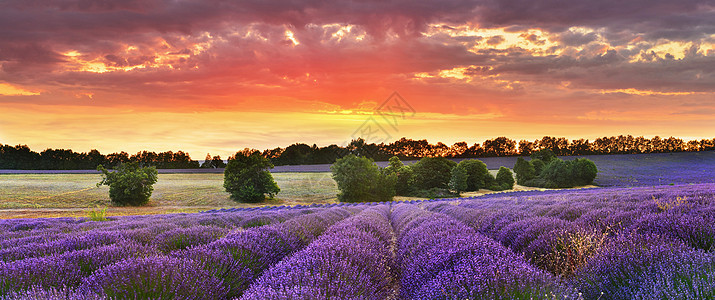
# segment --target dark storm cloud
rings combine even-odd
[[[711,1],[642,1],[531,0],[329,1],[198,1],[141,0],[131,1],[37,1],[13,0],[0,2],[0,80],[27,86],[55,85],[65,89],[84,89],[126,95],[119,98],[134,104],[131,95],[138,94],[167,98],[167,102],[210,94],[219,96],[252,92],[264,85],[273,93],[293,93],[314,80],[321,80],[322,88],[338,90],[350,84],[368,89],[388,78],[411,78],[414,73],[430,73],[462,67],[467,68],[466,74],[547,85],[569,80],[574,87],[605,89],[637,88],[666,91],[715,91],[715,50],[697,49],[699,43],[712,40],[715,29],[715,7]],[[532,50],[519,48],[473,50],[473,46],[496,46],[507,42],[502,35],[455,36],[451,34],[466,26],[504,28],[504,32],[523,33],[520,38],[535,45],[557,43],[545,54],[536,55]],[[98,74],[60,68],[72,60],[67,51],[78,51],[83,59],[101,62],[110,67],[124,68],[162,63],[161,67]],[[649,50],[661,40],[692,42],[694,49],[680,61],[673,54],[658,54]],[[321,28],[321,24],[355,25],[354,32],[365,34],[364,41],[347,39],[339,42],[331,38],[340,28]],[[284,35],[289,28],[301,45],[297,47]],[[544,35],[526,33],[527,29],[540,29]],[[425,35],[431,26],[438,28],[433,36]],[[210,47],[192,48],[196,43],[210,43]],[[160,58],[161,53],[168,53],[176,58]],[[136,52],[126,52],[127,46],[136,46]]]

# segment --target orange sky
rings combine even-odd
[[[447,143],[462,141],[472,143],[499,136],[532,140],[545,135],[592,138],[623,134],[673,136],[689,139],[715,137],[715,7],[707,1],[624,3],[612,0],[598,2],[578,0],[565,7],[554,0],[516,1],[332,1],[274,2],[168,1],[36,2],[19,0],[0,3],[0,144],[26,144],[38,152],[46,148],[70,148],[76,151],[124,152],[182,150],[201,160],[208,152],[225,156],[245,147],[265,149],[296,143],[343,144],[358,135],[365,122],[384,128],[376,139],[391,141],[404,137]],[[396,90],[415,113],[385,120],[376,110]]]

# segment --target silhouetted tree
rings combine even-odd
[[[534,143],[526,140],[521,140],[519,143],[519,154],[522,155],[529,155],[534,151],[535,145]]]
[[[505,137],[499,137],[492,140],[486,140],[483,145],[484,151],[485,156],[507,156],[516,154],[516,141],[512,140]]]
[[[224,168],[226,167],[226,163],[222,160],[220,156],[213,156],[213,157],[209,154],[207,152],[207,155],[205,159],[203,165],[202,163],[201,168]]]

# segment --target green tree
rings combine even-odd
[[[550,149],[542,149],[540,150],[535,152],[530,155],[533,161],[535,159],[539,159],[542,161],[546,164],[547,164],[552,160],[556,158],[556,156],[552,150]]]
[[[404,165],[401,161],[398,156],[394,156],[389,159],[389,165],[384,169],[386,172],[395,174],[397,177],[396,181],[395,190],[396,195],[404,196],[408,196],[411,192],[411,186],[413,185],[414,177],[414,173],[411,167]]]
[[[276,194],[280,192],[280,188],[278,187],[269,171],[273,166],[269,159],[265,158],[256,150],[246,150],[235,153],[234,157],[229,159],[224,172],[224,187],[234,201],[253,203],[264,201],[266,198],[266,193],[271,199]]]
[[[572,161],[571,167],[572,166],[571,174],[572,172],[574,186],[580,186],[587,185],[591,184],[597,175],[598,171],[596,166],[594,162],[587,159],[582,158]]]
[[[414,172],[411,166],[405,165],[398,169],[396,173],[397,179],[396,185],[395,187],[396,195],[404,196],[408,196],[412,192],[412,188],[414,185]]]
[[[414,173],[414,187],[419,190],[428,190],[434,188],[447,189],[451,177],[451,169],[458,164],[443,157],[424,157],[412,166]]]
[[[97,184],[97,186],[105,185],[109,186],[109,196],[112,202],[117,205],[129,205],[136,206],[143,205],[147,203],[153,191],[153,186],[157,181],[158,177],[158,173],[155,167],[141,167],[138,162],[131,162],[127,163],[121,163],[116,166],[114,172],[110,172],[100,164],[96,169],[102,172],[102,181]]]
[[[449,183],[449,188],[457,193],[461,193],[462,191],[466,190],[467,186],[467,180],[468,176],[466,170],[458,165],[453,167],[451,171],[451,179]]]
[[[534,168],[534,173],[536,177],[539,177],[544,169],[546,165],[546,163],[540,159],[536,158],[537,159],[532,158],[530,162]]]
[[[387,168],[391,168],[393,170],[397,170],[404,165],[399,158],[400,157],[394,156],[389,159],[389,164]]]
[[[519,157],[516,162],[514,167],[514,171],[516,174],[517,183],[524,186],[527,181],[536,178],[536,171],[532,163],[520,157]]]
[[[502,166],[499,170],[496,176],[496,182],[502,190],[508,190],[513,188],[515,181],[514,183],[514,178],[512,173],[510,169]]]
[[[467,187],[464,191],[476,191],[482,188],[487,188],[488,186],[487,182],[489,181],[490,175],[486,164],[479,160],[473,159],[466,160],[462,160],[458,165],[466,171],[468,176],[467,181]]]
[[[365,157],[360,157],[350,154],[337,160],[331,167],[331,171],[340,191],[338,195],[338,199],[343,202],[360,202],[383,201],[391,201],[395,194],[395,185],[397,181],[397,175],[392,172],[382,170],[375,164],[373,160]]]
[[[569,163],[557,158],[550,161],[544,168],[540,176],[540,177],[546,181],[544,188],[564,188],[573,186],[572,181],[570,161]]]

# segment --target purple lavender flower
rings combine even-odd
[[[178,228],[164,232],[156,236],[154,243],[157,247],[157,248],[166,253],[175,250],[187,249],[187,247],[209,243],[227,235],[228,229],[210,226],[200,226],[184,228]]]
[[[6,294],[12,291],[18,291],[27,289],[33,286],[38,286],[42,288],[56,287],[57,288],[76,284],[81,280],[82,276],[80,268],[66,260],[51,256],[47,257],[29,258],[14,262],[4,263],[0,263],[0,295]]]
[[[386,217],[387,206],[375,206],[337,224],[326,233],[304,249],[266,271],[245,293],[241,299],[325,299],[329,298],[346,299],[386,299],[391,295],[393,283],[393,259],[390,249],[391,238],[385,237],[391,228]],[[367,223],[376,223],[368,227]]]
[[[526,257],[537,266],[554,274],[570,276],[576,271],[584,266],[591,258],[603,245],[606,241],[606,234],[595,228],[584,226],[570,226],[543,233],[524,250]]]
[[[710,251],[715,249],[715,226],[712,221],[700,216],[687,215],[675,212],[667,212],[658,214],[649,214],[639,218],[636,222],[631,225],[631,230],[643,233],[652,233],[666,235],[679,239],[694,248]]]
[[[541,298],[547,294],[574,297],[572,290],[560,284],[552,276],[529,265],[523,258],[494,241],[478,233],[473,229],[460,222],[440,214],[413,220],[419,224],[408,227],[398,235],[398,254],[402,275],[400,296],[405,299],[488,299],[517,298],[522,296],[526,298]],[[419,212],[417,208],[408,208],[398,205],[398,209]],[[395,215],[394,222],[402,222],[398,219],[407,214],[403,212],[400,216]]]
[[[213,276],[199,266],[192,260],[167,257],[150,257],[146,258],[137,258],[124,260],[96,271],[90,276],[84,279],[81,288],[89,290],[112,299],[221,299],[226,298],[227,290],[222,284],[221,280]]]
[[[36,285],[24,290],[13,291],[4,296],[0,296],[0,299],[7,300],[25,300],[29,299],[36,300],[102,300],[106,298],[102,296],[90,291],[66,288],[54,288],[56,287],[44,288]]]
[[[576,273],[573,280],[586,299],[633,299],[642,287],[644,280],[649,277],[662,275],[655,266],[669,262],[676,263],[683,254],[691,254],[693,250],[680,241],[658,235],[650,234],[631,234],[622,235],[602,247],[594,257],[588,261],[586,265]],[[666,275],[669,271],[661,269]]]
[[[99,231],[93,232],[80,233],[45,243],[40,242],[27,244],[21,246],[0,250],[0,261],[12,261],[27,258],[38,257],[62,253],[69,251],[91,248],[97,246],[111,244],[117,241],[121,238],[121,234],[114,232],[104,232]]]
[[[543,233],[550,232],[556,229],[564,228],[570,225],[569,222],[558,218],[550,217],[533,217],[514,222],[504,227],[498,234],[496,239],[506,246],[517,252],[522,252],[536,239]]]
[[[195,262],[201,268],[205,270],[212,276],[222,280],[222,285],[226,288],[227,292],[226,297],[231,299],[240,296],[241,294],[256,277],[256,271],[245,267],[241,262],[236,260],[228,253],[215,249],[203,247],[195,247],[184,251],[175,252],[173,255],[180,258],[190,259]]]

